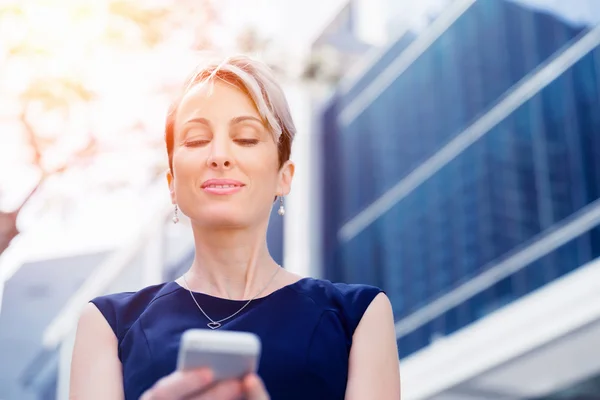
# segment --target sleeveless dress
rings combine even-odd
[[[344,399],[348,375],[349,357],[353,334],[368,306],[382,290],[374,286],[334,283],[324,280],[305,278],[263,297],[255,299],[240,313],[223,323],[219,330],[245,331],[257,334],[262,343],[258,372],[273,400]],[[137,292],[126,292],[97,297],[91,301],[103,314],[118,339],[118,356],[122,364],[124,391],[126,400],[137,399],[158,380],[175,371],[180,338],[184,331],[194,328],[207,329],[208,321],[196,306],[189,292],[173,281],[147,287]],[[207,314],[214,320],[225,318],[240,309],[247,301],[230,300],[194,292],[195,298]]]

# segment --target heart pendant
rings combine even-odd
[[[222,325],[218,322],[211,322],[206,325],[212,330],[217,329]]]

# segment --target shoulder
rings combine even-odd
[[[295,290],[309,297],[314,301],[315,305],[325,311],[333,312],[341,319],[351,337],[366,311],[372,303],[378,303],[382,302],[381,300],[373,301],[378,297],[383,297],[384,303],[388,299],[384,292],[381,288],[375,286],[363,284],[353,284],[334,282],[322,279],[307,278],[298,282],[299,284],[294,286]],[[380,308],[376,304],[375,307]]]
[[[90,303],[94,304],[106,320],[119,340],[146,309],[150,304],[162,297],[176,291],[177,287],[164,282],[160,284],[149,286],[135,292],[119,292],[96,297],[90,300]]]
[[[392,307],[388,297],[379,293],[368,308],[354,335],[349,357],[348,380],[346,398],[353,399],[373,398],[382,399],[400,399],[400,377],[397,340]]]
[[[292,285],[294,290],[311,298],[317,305],[337,309],[343,309],[349,306],[359,306],[368,305],[378,294],[384,291],[380,288],[375,286],[363,284],[353,284],[334,282],[324,279],[306,278],[297,282],[297,285]]]

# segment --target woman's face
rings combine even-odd
[[[218,80],[213,84],[198,85],[187,93],[180,104],[175,119],[173,158],[173,175],[169,171],[168,178],[172,201],[197,225],[220,227],[245,227],[263,223],[269,217],[275,195],[288,195],[295,167],[288,160],[280,170],[277,145],[271,133],[265,126],[251,99],[243,91],[232,85]]]

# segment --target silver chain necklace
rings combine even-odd
[[[207,325],[210,329],[217,329],[222,326],[222,322],[223,322],[232,318],[242,311],[244,309],[266,289],[271,283],[281,268],[279,265],[271,278],[261,291],[260,291],[243,305],[240,309],[233,314],[227,317],[217,321],[215,321],[209,317],[201,307],[194,296],[188,285],[185,274],[183,276],[183,280],[186,288],[189,292],[194,302],[198,308],[206,318],[210,321]]]

